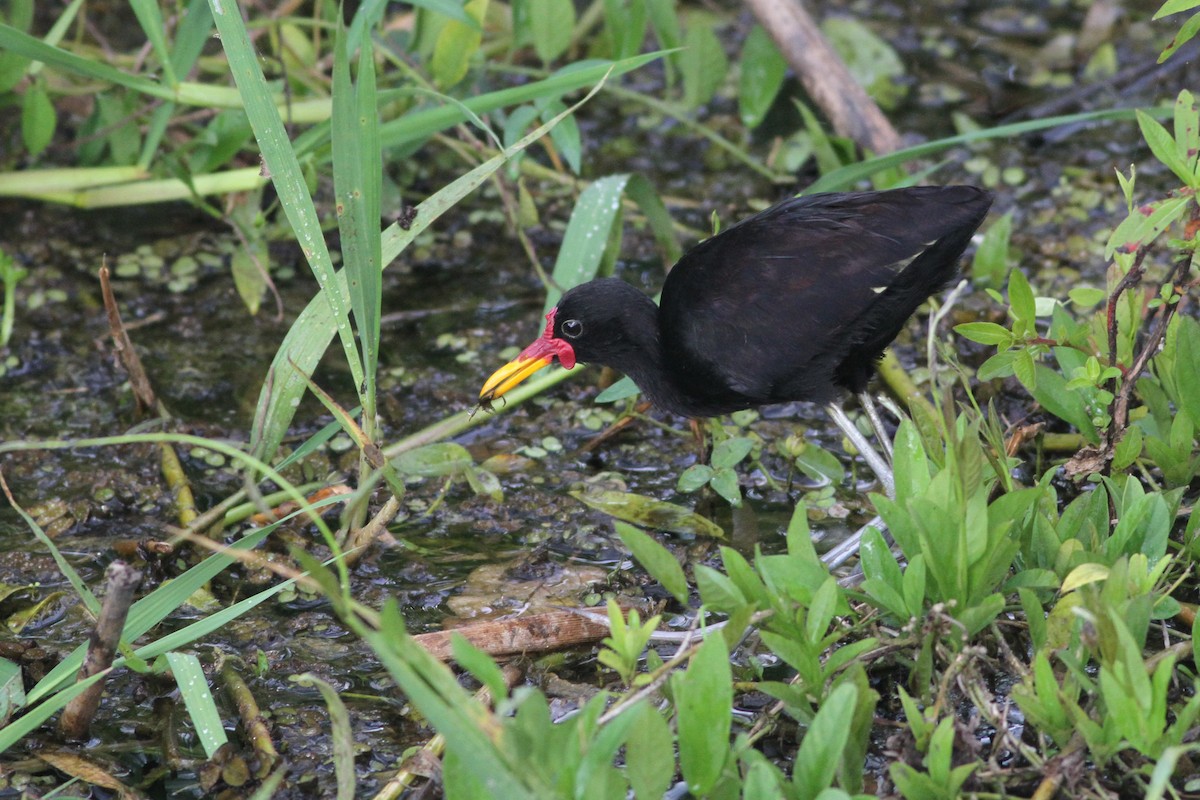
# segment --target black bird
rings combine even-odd
[[[830,402],[843,390],[863,394],[880,356],[916,309],[957,275],[957,262],[991,205],[991,195],[973,186],[910,188],[877,192],[819,194],[789,199],[735,225],[694,247],[668,272],[659,304],[618,278],[597,279],[568,290],[548,316],[544,335],[486,380],[479,397],[485,407],[543,367],[556,361],[569,370],[579,361],[607,365],[630,376],[650,401],[664,410],[692,417],[708,417],[753,407],[796,400]]]

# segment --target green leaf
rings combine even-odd
[[[693,464],[681,473],[676,486],[677,491],[684,493],[691,493],[701,488],[708,483],[714,473],[713,468],[705,464]]]
[[[56,123],[56,112],[46,92],[43,80],[37,80],[30,84],[23,95],[21,124],[22,136],[26,148],[32,156],[40,155],[53,139]]]
[[[688,28],[680,61],[684,90],[683,104],[687,109],[695,109],[711,100],[724,79],[728,68],[728,61],[720,41],[711,25],[702,24],[694,19]]]
[[[345,48],[345,30],[339,26],[335,47],[332,142],[336,208],[344,266],[343,273],[347,279],[351,309],[360,340],[362,382],[358,387],[364,411],[364,429],[373,435],[376,412],[375,382],[378,369],[382,286],[381,242],[379,225],[382,160],[378,134],[378,117],[373,53],[369,38],[360,52],[356,84],[351,84],[349,55]]]
[[[711,459],[712,466],[717,469],[729,468],[738,464],[749,454],[753,447],[753,441],[747,437],[733,437],[720,442],[714,447]]]
[[[614,526],[619,537],[643,568],[682,604],[686,604],[688,600],[688,587],[686,577],[678,561],[667,549],[641,530],[618,520]]]
[[[1182,411],[1188,415],[1196,428],[1200,430],[1200,324],[1193,318],[1179,314],[1176,318],[1175,357],[1172,371],[1172,375],[1176,389],[1176,401]]]
[[[646,0],[646,7],[648,15],[661,49],[666,50],[675,50],[681,46],[682,36],[675,0]],[[673,85],[675,79],[673,70],[678,69],[682,54],[678,52],[674,52],[667,56],[666,61],[668,84]]]
[[[1196,188],[1196,170],[1197,162],[1200,157],[1200,120],[1192,93],[1185,89],[1178,94],[1174,108],[1174,134],[1177,157],[1183,165],[1184,173],[1189,177],[1183,178],[1185,185]]]
[[[692,658],[686,672],[673,675],[670,683],[676,709],[680,768],[692,795],[703,796],[715,786],[730,756],[729,736],[732,711],[732,677],[725,645],[721,635],[709,635]]]
[[[1068,291],[1068,296],[1072,303],[1083,308],[1092,308],[1105,300],[1107,296],[1105,290],[1095,287],[1080,286],[1073,288]]]
[[[742,502],[739,479],[733,468],[725,467],[715,471],[710,483],[713,489],[723,498],[733,506],[740,507]]]
[[[647,10],[645,0],[604,0],[605,24],[611,47],[610,57],[623,58],[635,55],[639,52],[645,37],[647,25]]]
[[[1016,321],[1025,323],[1029,332],[1032,332],[1032,327],[1036,318],[1036,305],[1034,295],[1027,279],[1021,270],[1015,268],[1010,274],[1008,290],[1011,314]],[[1018,326],[1014,325],[1014,334],[1023,335],[1026,331],[1018,330]]]
[[[588,487],[570,492],[572,496],[589,506],[616,518],[643,527],[690,535],[706,536],[714,538],[725,538],[724,532],[716,524],[688,509],[643,495]]]
[[[1001,287],[1007,272],[1010,259],[1009,254],[1012,226],[1013,212],[1009,211],[990,225],[985,233],[972,260],[971,275],[976,282],[985,287]]]
[[[0,727],[5,726],[15,713],[25,706],[26,698],[21,667],[10,659],[0,658]]]
[[[401,453],[391,461],[396,469],[403,474],[421,477],[439,477],[459,475],[474,464],[471,454],[461,445],[449,442],[431,444]]]
[[[0,47],[0,94],[9,92],[22,80],[29,65],[29,59]],[[0,19],[9,23],[16,32],[23,34],[30,29],[33,19],[33,0],[11,0],[0,15]]]
[[[905,73],[904,64],[889,43],[878,36],[867,26],[850,16],[828,16],[821,22],[821,29],[843,60],[855,81],[885,110],[893,110],[908,91],[903,80]]]
[[[646,219],[655,238],[656,243],[662,252],[664,267],[670,267],[682,257],[682,250],[675,235],[674,222],[653,183],[641,174],[633,174],[625,187],[625,195],[636,204]]]
[[[805,448],[794,460],[796,467],[803,473],[814,480],[824,480],[836,483],[841,481],[845,475],[845,468],[841,460],[827,450],[812,442],[807,442]]]
[[[1009,329],[995,323],[988,322],[961,323],[954,327],[955,332],[967,339],[981,344],[1003,348],[1011,347],[1014,342],[1013,334]]]
[[[1007,377],[1014,374],[1014,364],[1017,358],[1017,350],[998,353],[987,359],[976,371],[976,376],[979,381],[984,382],[999,378]]]
[[[247,310],[252,315],[256,315],[260,307],[263,296],[268,286],[268,277],[269,251],[263,238],[255,236],[247,238],[243,247],[238,248],[231,257],[230,268],[236,290]]]
[[[1127,428],[1124,435],[1114,449],[1112,468],[1113,472],[1120,472],[1132,465],[1137,458],[1141,455],[1143,443],[1142,429],[1135,425]]]
[[[1151,203],[1135,208],[1126,219],[1119,224],[1110,237],[1105,249],[1105,258],[1110,260],[1115,252],[1134,253],[1153,242],[1161,233],[1183,214],[1193,199],[1189,197],[1174,197]]]
[[[136,17],[162,68],[164,83],[173,86],[178,83],[173,67],[170,48],[166,40],[166,26],[157,0],[131,0],[130,5]]]
[[[696,587],[705,606],[731,615],[737,613],[747,605],[749,601],[731,579],[723,573],[699,563],[693,569]]]
[[[611,229],[620,212],[622,195],[630,176],[626,174],[605,176],[593,182],[579,196],[565,232],[553,272],[553,284],[548,290],[542,314],[549,313],[557,304],[562,292],[596,277]]]
[[[1189,10],[1193,8],[1200,7],[1200,0],[1167,0],[1151,18],[1157,20],[1167,16]]]
[[[580,174],[582,163],[582,139],[577,120],[573,117],[566,117],[550,131],[550,137],[556,149],[571,171],[576,175]],[[560,100],[548,103],[542,114],[542,120],[547,121],[566,108]]]
[[[1035,369],[1036,378],[1034,387],[1029,390],[1034,399],[1048,411],[1073,426],[1092,443],[1099,443],[1099,435],[1088,413],[1081,391],[1067,388],[1067,380],[1058,372],[1042,365],[1037,365]]]
[[[626,376],[599,393],[595,398],[595,402],[600,403],[614,403],[638,395],[640,390],[630,377]]]
[[[747,36],[741,53],[738,97],[740,117],[745,127],[753,129],[761,123],[774,102],[786,76],[787,64],[771,37],[762,26],[756,24]]]
[[[1169,44],[1162,52],[1158,59],[1158,63],[1163,63],[1174,54],[1177,50],[1190,41],[1200,32],[1200,14],[1195,14],[1182,25]]]
[[[1015,357],[1012,364],[1015,376],[1025,386],[1026,390],[1032,393],[1036,390],[1038,371],[1030,351],[1026,349],[1015,350]]]
[[[490,694],[493,705],[500,703],[508,696],[508,687],[502,670],[488,654],[472,645],[464,636],[457,632],[451,632],[451,649],[455,662],[483,684]]]
[[[1191,185],[1194,178],[1187,166],[1187,162],[1180,158],[1174,137],[1161,124],[1139,109],[1137,113],[1137,120],[1143,136],[1153,155],[1173,172],[1186,185]]]
[[[498,477],[488,470],[475,467],[470,467],[465,470],[465,476],[470,487],[476,495],[486,496],[498,503],[504,502],[503,490]],[[393,488],[393,491],[398,497],[402,495]]]
[[[478,21],[467,12],[462,0],[409,0],[410,4],[416,7],[426,9],[469,25],[474,24],[479,25]],[[350,38],[351,50],[355,49],[356,40]]]
[[[457,85],[466,75],[472,60],[478,51],[482,40],[481,23],[486,13],[488,0],[470,0],[462,8],[469,20],[450,20],[443,25],[437,37],[430,63],[430,71],[437,87],[443,91]]]
[[[625,713],[634,714],[636,719],[630,730],[626,745],[625,770],[636,798],[661,798],[673,781],[675,772],[675,759],[672,734],[668,725],[659,712],[647,701],[642,701]]]
[[[529,11],[529,17],[535,50],[544,64],[554,61],[570,46],[576,23],[576,14],[573,0],[527,0]]]
[[[842,758],[843,751],[848,740],[858,698],[857,688],[853,684],[845,683],[836,687],[823,702],[804,737],[797,752],[794,763],[794,782],[804,797],[814,798],[830,787]]]
[[[195,655],[169,651],[164,657],[168,663],[195,729],[196,734],[208,758],[212,759],[218,749],[228,741],[219,712],[212,697],[203,668]]]

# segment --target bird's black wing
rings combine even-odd
[[[707,398],[712,406],[749,406],[794,399],[826,400],[834,392],[835,372],[848,354],[864,354],[886,335],[881,351],[920,303],[953,275],[957,258],[991,202],[983,192],[969,187],[924,187],[883,192],[819,195],[788,200],[727,230],[692,249],[672,270],[665,284],[660,309],[660,322],[666,359],[678,382]],[[935,241],[967,230],[960,247],[943,249],[919,267],[930,275],[917,281],[908,272]],[[887,288],[907,273],[910,286],[898,297]]]

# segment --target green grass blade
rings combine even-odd
[[[365,37],[360,59],[357,86],[351,82],[349,58],[345,45],[345,31],[340,25],[336,36],[333,93],[334,101],[332,136],[334,184],[344,267],[355,324],[358,331],[362,358],[363,382],[360,386],[360,401],[364,407],[363,422],[369,438],[373,438],[371,426],[375,417],[375,376],[377,367],[380,330],[382,279],[380,265],[379,203],[381,163],[379,150],[374,68],[369,37]]]
[[[804,190],[804,194],[845,190],[881,171],[901,165],[911,160],[936,154],[955,146],[992,139],[1007,138],[1066,125],[1087,122],[1120,121],[1135,121],[1135,109],[1113,109],[1052,117],[983,129],[924,143],[885,155],[872,158],[836,169],[822,176]],[[1170,109],[1157,109],[1151,115],[1167,115]]]
[[[208,759],[212,759],[218,749],[228,741],[219,712],[216,707],[204,670],[196,656],[188,653],[170,652],[163,655],[169,665],[197,735]]]
[[[297,677],[297,683],[302,686],[315,686],[320,692],[327,706],[331,729],[332,746],[337,789],[336,800],[354,800],[356,785],[355,752],[354,734],[349,712],[336,687],[313,673],[305,673]]]
[[[7,25],[0,24],[0,51],[6,51],[87,77],[129,88],[151,96],[169,100],[175,99],[175,89],[148,79],[128,74],[100,62],[90,60],[53,46]]]
[[[175,86],[178,82],[171,56],[171,50],[168,46],[165,34],[165,25],[157,0],[130,0],[130,5],[145,35],[160,63],[165,83],[170,86]]]
[[[168,82],[174,86],[177,82],[176,75],[187,75],[195,64],[212,30],[212,21],[206,0],[191,0],[176,30],[175,40],[167,53],[166,69],[172,71]],[[155,110],[148,125],[141,155],[138,161],[139,166],[149,167],[160,150],[160,145],[175,113],[176,103],[168,101]],[[134,5],[151,5],[157,15],[157,5],[142,0]]]
[[[380,140],[383,148],[392,148],[425,138],[467,120],[466,109],[479,116],[500,108],[545,98],[557,98],[564,94],[637,69],[662,57],[663,53],[656,52],[614,62],[604,61],[577,65],[543,80],[465,100],[459,105],[447,105],[411,113],[380,126]]]
[[[278,110],[273,100],[236,4],[210,0],[214,21],[263,158],[279,197],[280,203],[314,275],[322,288],[335,287],[322,293],[331,309],[355,386],[363,386],[362,364],[349,321],[348,298],[335,279],[335,273],[316,210]]]

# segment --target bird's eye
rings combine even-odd
[[[583,324],[577,319],[568,319],[563,322],[561,326],[561,332],[566,336],[570,338],[578,338],[583,332]]]

